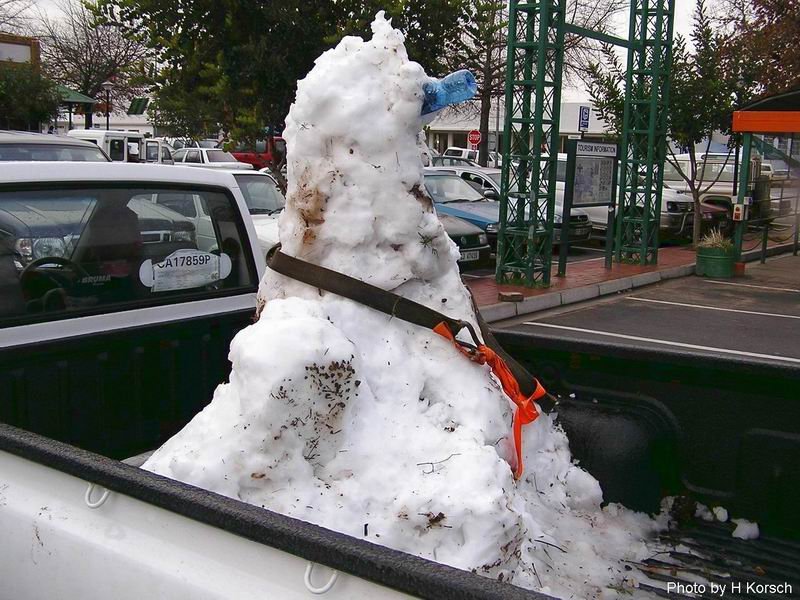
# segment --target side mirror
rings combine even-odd
[[[489,200],[493,200],[498,201],[499,199],[499,195],[496,190],[489,188],[487,188],[483,193],[484,197]]]

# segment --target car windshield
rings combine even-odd
[[[436,203],[445,203],[463,201],[471,202],[485,200],[483,195],[458,176],[452,175],[425,175],[425,185],[429,194]]]
[[[243,195],[250,214],[272,214],[281,211],[285,205],[285,199],[283,195],[271,178],[266,176],[252,175],[234,175]]]
[[[198,142],[198,146],[202,148],[216,148],[218,143],[216,140],[201,140]]]
[[[50,144],[0,144],[0,161],[65,161],[88,162],[108,162],[108,159],[98,147],[85,146]]]
[[[209,162],[219,163],[224,162],[238,162],[234,156],[228,152],[222,150],[218,150],[208,150],[206,155]]]

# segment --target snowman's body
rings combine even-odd
[[[259,289],[260,319],[235,337],[229,354],[233,365],[230,383],[219,386],[210,405],[148,460],[145,468],[240,500],[431,559],[561,595],[596,596],[624,580],[619,558],[639,559],[647,549],[641,539],[649,524],[644,517],[600,511],[601,493],[596,481],[572,463],[566,436],[544,415],[524,430],[525,475],[516,483],[512,475],[513,445],[510,441],[513,406],[488,368],[469,361],[450,342],[430,331],[268,270]],[[457,272],[457,249],[444,231],[424,190],[418,142],[423,83],[428,80],[421,67],[407,59],[401,34],[379,15],[371,42],[349,37],[319,58],[307,79],[300,81],[284,134],[288,149],[288,203],[280,222],[282,252],[374,284],[458,319],[476,324],[471,302]]]

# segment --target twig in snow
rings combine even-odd
[[[460,455],[460,453],[455,453],[440,461],[436,461],[417,463],[416,466],[430,465],[431,469],[430,471],[424,471],[424,474],[432,474],[435,470],[436,465],[439,465],[451,459],[452,457]]]
[[[540,588],[544,587],[539,576],[535,566],[535,564],[532,560],[531,564],[534,573],[537,579]]]
[[[552,547],[559,550],[563,553],[567,553],[565,549],[562,548],[555,544],[546,541],[541,539],[536,539],[536,541],[541,543]]]

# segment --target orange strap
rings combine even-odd
[[[451,341],[459,351],[471,360],[480,364],[488,364],[501,383],[503,390],[515,404],[517,408],[513,418],[513,434],[517,463],[514,472],[515,479],[519,479],[523,472],[521,431],[523,425],[533,422],[539,414],[534,403],[546,394],[544,387],[535,379],[535,392],[529,397],[525,397],[520,390],[518,382],[503,359],[489,347],[482,344],[474,348],[464,345],[457,340],[448,326],[443,322],[434,327],[433,331]]]

